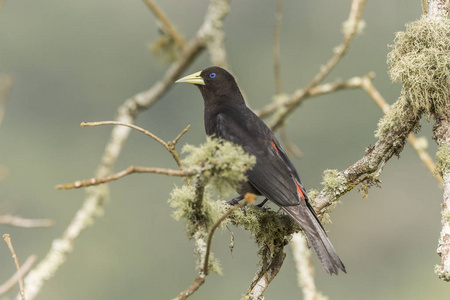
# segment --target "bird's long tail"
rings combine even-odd
[[[305,205],[300,204],[295,206],[287,206],[281,207],[284,211],[300,225],[304,232],[309,242],[314,249],[319,259],[326,271],[329,275],[338,274],[338,269],[340,269],[344,272],[346,272],[345,267],[336,252],[333,246],[328,238],[313,209],[310,205],[303,206]]]

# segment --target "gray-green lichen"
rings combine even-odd
[[[196,207],[197,203],[194,186],[187,186],[177,187],[171,192],[169,203],[174,208],[173,217],[178,220],[184,220],[189,239],[200,234],[206,239],[212,226],[229,209],[229,205],[219,200],[213,201],[213,188],[221,195],[237,187],[241,182],[246,180],[245,172],[256,163],[255,157],[247,154],[238,146],[226,141],[214,138],[208,138],[206,142],[198,147],[188,145],[183,148],[183,152],[188,153],[183,163],[187,168],[199,170],[200,174],[195,180],[199,180],[205,187],[201,210]],[[288,216],[268,209],[263,209],[249,204],[244,211],[237,208],[221,226],[231,223],[250,232],[260,247],[259,255],[261,259],[261,263],[268,260],[276,252],[289,242],[292,234],[300,229]],[[217,260],[211,259],[210,268],[220,273],[220,267]]]
[[[201,167],[206,170],[202,173],[203,180],[210,184],[222,195],[226,194],[236,189],[239,183],[246,180],[245,172],[253,167],[256,162],[256,158],[248,154],[240,147],[230,142],[215,138],[208,137],[206,142],[198,147],[187,145],[183,147],[183,153],[189,153],[183,161],[185,165],[191,168]]]
[[[248,206],[245,211],[239,210],[234,211],[231,217],[231,221],[234,225],[242,227],[250,232],[259,246],[265,246],[270,250],[270,254],[273,255],[277,247],[282,247],[288,243],[293,233],[298,231],[301,229],[286,215],[282,215],[274,211],[267,209],[262,209],[256,206]]]
[[[402,132],[405,126],[404,121],[411,119],[411,114],[414,114],[412,108],[411,104],[409,103],[407,95],[402,92],[399,98],[391,107],[388,113],[382,118],[379,120],[378,127],[375,133],[375,137],[379,138],[380,140],[384,140],[388,137],[390,133],[397,132]]]
[[[429,117],[434,113],[440,113],[445,109],[445,105],[450,97],[450,20],[446,19],[440,19],[428,18],[424,16],[421,19],[406,25],[406,31],[396,33],[395,42],[388,56],[388,63],[390,66],[390,74],[393,81],[401,82],[405,93],[409,95],[413,111],[417,116],[423,112]]]
[[[197,229],[198,224],[200,221],[207,231],[224,213],[226,208],[221,202],[213,201],[211,198],[211,193],[206,189],[203,198],[202,206],[199,214],[195,206],[196,205],[194,188],[186,185],[180,187],[175,187],[170,194],[169,204],[174,210],[172,216],[177,220],[185,220],[186,229],[189,237],[192,238]]]
[[[444,171],[450,172],[450,145],[446,143],[442,143],[438,148],[438,150],[436,154],[436,158],[435,173],[442,175],[443,175]]]
[[[438,275],[440,279],[446,281],[446,282],[450,282],[450,273],[448,272],[443,271],[442,266],[436,264],[434,272]]]
[[[324,190],[326,194],[334,198],[336,198],[347,190],[347,186],[346,184],[347,182],[344,176],[337,170],[331,170],[329,169],[324,171],[323,176],[323,180],[321,184],[324,186]]]

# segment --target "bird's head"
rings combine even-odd
[[[213,66],[192,74],[184,77],[176,81],[176,83],[188,83],[196,85],[200,90],[205,101],[206,102],[214,101],[216,99],[223,99],[223,97],[230,98],[242,98],[242,97],[237,84],[233,76],[227,71],[219,67]]]

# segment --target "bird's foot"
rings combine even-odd
[[[227,200],[227,204],[232,205],[230,206],[234,206],[238,204],[239,202],[240,201],[244,199],[244,196],[239,196],[237,197],[236,197],[228,201]],[[241,209],[244,213],[245,217],[246,215],[246,206],[244,205]]]
[[[232,205],[230,206],[234,206],[238,204],[240,200],[241,201],[243,198],[244,200],[244,196],[240,196],[236,197],[228,201],[227,200],[227,204]]]

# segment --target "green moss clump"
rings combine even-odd
[[[411,102],[414,114],[421,114],[423,111],[429,117],[434,113],[440,113],[445,109],[445,105],[450,97],[450,20],[446,19],[438,19],[428,18],[424,16],[421,19],[406,25],[406,32],[397,32],[392,50],[388,55],[388,63],[390,66],[390,74],[393,81],[401,82],[404,90],[410,97]]]
[[[444,172],[445,171],[450,172],[450,145],[448,144],[441,144],[438,148],[438,150],[435,157],[436,157],[435,173],[439,174],[442,176]]]
[[[443,271],[443,270],[442,266],[436,265],[434,270],[437,275],[438,275],[441,280],[448,282],[450,282],[450,273]]]
[[[405,120],[411,120],[411,122],[417,123],[420,118],[417,114],[415,118],[411,118],[411,115],[414,115],[413,109],[406,94],[402,93],[399,98],[391,107],[388,113],[384,117],[380,119],[377,130],[375,132],[375,136],[381,140],[385,139],[392,133],[400,133],[404,132],[403,128],[407,127],[405,126]],[[417,127],[418,125],[413,126]]]
[[[207,230],[226,212],[226,207],[220,202],[211,200],[210,192],[205,189],[200,215],[195,207],[195,193],[194,188],[185,185],[180,188],[177,187],[173,189],[170,195],[169,203],[174,209],[172,216],[177,220],[185,219],[186,229],[189,237],[192,238],[197,229],[197,225],[200,223],[207,227],[204,229]]]
[[[187,145],[183,147],[183,152],[190,154],[182,161],[185,165],[191,168],[202,167],[206,169],[202,176],[205,182],[211,184],[222,196],[234,190],[238,187],[239,183],[246,180],[245,172],[253,167],[256,162],[256,158],[248,154],[239,146],[227,141],[221,139],[208,137],[206,142],[198,147]]]
[[[280,214],[274,211],[267,209],[262,209],[255,206],[250,206],[246,208],[246,212],[239,210],[235,210],[231,216],[231,221],[234,225],[243,227],[247,230],[254,236],[256,243],[260,246],[266,246],[270,251],[271,255],[275,254],[275,249],[286,245],[290,240],[292,234],[300,230],[296,223],[291,220],[289,216]]]
[[[345,192],[347,188],[346,183],[347,182],[344,176],[337,170],[331,170],[329,169],[324,171],[322,184],[326,193],[334,198],[338,197],[340,195]]]

